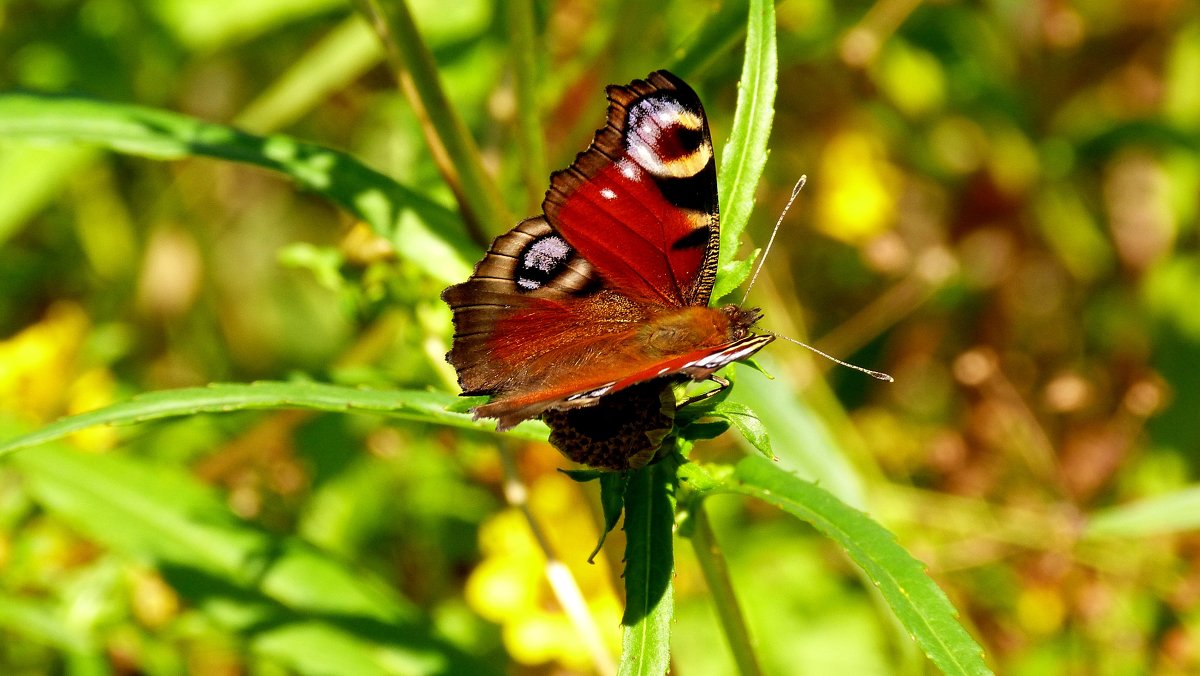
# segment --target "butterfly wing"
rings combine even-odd
[[[456,368],[464,394],[491,394],[491,401],[473,410],[477,417],[496,417],[500,430],[552,410],[564,411],[594,406],[639,383],[655,379],[655,395],[628,395],[635,403],[664,393],[664,377],[684,375],[699,379],[765,345],[772,337],[747,335],[753,314],[708,308],[718,252],[719,233],[715,173],[710,136],[699,99],[687,85],[663,70],[623,87],[610,86],[607,124],[569,169],[554,174],[543,208],[546,216],[528,219],[497,239],[468,282],[450,287],[442,295],[454,312],[455,337],[448,361]],[[641,432],[656,435],[660,419]]]
[[[663,70],[624,86],[608,86],[607,124],[598,130],[591,146],[567,169],[554,173],[542,208],[550,223],[581,256],[592,263],[604,279],[627,294],[668,305],[707,305],[716,272],[719,241],[719,222],[715,159],[706,117],[698,96],[686,83]]]

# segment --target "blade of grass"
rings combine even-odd
[[[1174,492],[1099,511],[1091,515],[1081,535],[1087,539],[1120,538],[1138,538],[1200,529],[1200,487]]]
[[[508,503],[520,511],[545,559],[544,574],[556,599],[571,623],[582,639],[591,655],[597,673],[603,675],[614,674],[615,666],[602,635],[590,612],[585,598],[576,578],[555,552],[528,500],[528,489],[521,478],[511,451],[505,448],[499,448],[504,475],[504,494]]]
[[[748,0],[724,0],[715,11],[707,17],[704,23],[688,40],[686,46],[679,50],[669,69],[686,80],[702,73],[719,60],[727,57],[728,52],[744,37],[746,29],[746,18],[749,4]]]
[[[335,27],[318,42],[308,49],[262,92],[242,110],[235,120],[234,125],[247,130],[260,133],[282,128],[294,122],[334,92],[344,88],[381,60],[383,55],[379,43],[361,16],[354,15]]]
[[[4,199],[0,201],[0,245],[4,244],[30,222],[31,217],[60,196],[64,186],[72,176],[95,160],[99,154],[94,148],[61,146],[57,147],[34,147],[23,144],[4,143],[0,148],[0,185],[4,186]]]
[[[421,121],[433,158],[458,201],[469,231],[477,244],[485,246],[492,240],[488,233],[497,233],[511,226],[514,220],[495,183],[486,173],[477,145],[443,91],[432,55],[416,26],[406,1],[384,2],[377,0],[355,0],[355,5],[366,18],[382,42],[390,64],[407,99]]]
[[[781,467],[811,481],[815,481],[843,501],[859,509],[865,509],[867,505],[867,490],[863,480],[830,427],[806,402],[793,396],[781,396],[780,392],[794,392],[798,389],[785,370],[772,368],[770,355],[760,355],[756,358],[771,372],[778,374],[773,382],[755,373],[739,379],[729,400],[742,404],[757,414],[765,431],[775,431],[771,436],[771,450]]]
[[[273,535],[233,517],[221,496],[179,468],[114,454],[90,454],[50,445],[39,452],[18,455],[10,460],[42,507],[94,541],[133,560],[150,562],[161,570],[165,579],[191,604],[205,611],[216,623],[244,638],[255,653],[272,658],[300,673],[390,673],[397,664],[413,666],[405,673],[496,673],[438,635],[431,621],[414,605],[371,574],[323,552],[299,538]]]
[[[308,382],[259,382],[248,384],[214,384],[207,387],[174,389],[143,394],[128,401],[61,419],[37,430],[0,443],[0,458],[19,450],[61,438],[75,431],[102,424],[126,424],[200,413],[219,413],[253,409],[303,408],[339,412],[362,411],[379,413],[403,419],[494,432],[494,423],[486,420],[473,420],[470,414],[447,410],[453,405],[461,405],[463,400],[450,394],[433,392],[370,390]],[[523,439],[545,440],[548,432],[542,423],[527,421],[507,432]]]

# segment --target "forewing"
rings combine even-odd
[[[719,222],[715,161],[707,121],[698,96],[687,84],[663,70],[624,86],[609,86],[607,125],[598,130],[591,146],[566,170],[554,173],[542,209],[552,225],[579,254],[591,263],[606,282],[627,296],[667,305],[707,305],[716,271],[719,240]]]

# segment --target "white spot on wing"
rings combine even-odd
[[[562,238],[555,236],[548,236],[535,241],[526,251],[522,261],[524,268],[539,270],[543,272],[549,272],[570,254],[570,248]]]
[[[616,198],[617,196],[615,192],[609,188],[605,187],[600,190],[600,195],[606,199],[611,200]]]

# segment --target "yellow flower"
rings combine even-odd
[[[467,580],[466,601],[483,617],[501,625],[505,647],[514,660],[522,664],[536,665],[554,662],[571,669],[586,669],[591,663],[590,653],[584,640],[558,603],[546,579],[546,558],[519,509],[511,508],[491,518],[480,530],[480,546],[484,559]],[[570,571],[588,606],[588,611],[613,653],[619,649],[621,604],[616,594],[603,553],[597,556],[595,566],[585,561],[599,535],[586,494],[569,478],[556,473],[539,477],[529,488],[529,507],[537,519],[551,548]]]
[[[826,145],[821,158],[821,179],[817,186],[818,228],[831,236],[846,242],[861,242],[876,236],[891,226],[895,216],[897,178],[895,169],[886,160],[878,140],[862,132],[853,131],[838,134]]]
[[[105,368],[84,369],[80,363],[80,351],[90,328],[90,321],[81,307],[71,302],[60,302],[52,305],[42,320],[0,343],[0,411],[23,418],[34,423],[42,423],[64,414],[73,414],[100,407],[111,403],[115,386],[111,373]],[[85,448],[94,449],[110,448],[115,439],[115,431],[110,428],[98,428],[74,434],[71,438]]]

